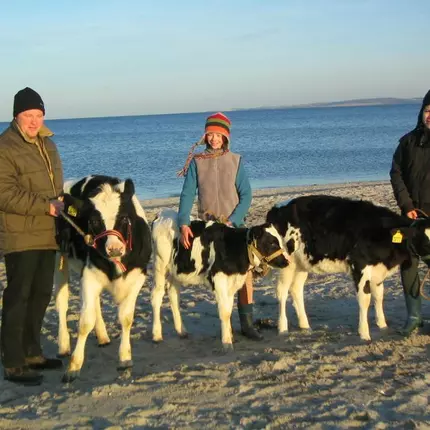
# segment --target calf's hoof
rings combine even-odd
[[[223,343],[222,348],[223,352],[226,353],[230,353],[234,351],[234,349],[233,344],[229,343]]]
[[[188,332],[184,332],[182,333],[178,333],[179,338],[182,339],[188,339],[189,337],[189,336]]]
[[[65,351],[67,352],[58,352],[56,355],[57,358],[62,359],[66,358],[71,356],[71,352],[69,351]]]
[[[131,360],[125,360],[118,363],[117,370],[120,371],[124,371],[133,367],[133,361]]]
[[[103,348],[109,346],[111,344],[110,340],[107,342],[99,343],[98,346],[99,348]]]
[[[76,370],[78,371],[66,371],[63,376],[62,378],[62,382],[65,383],[70,383],[76,380],[80,375],[80,370]]]
[[[310,327],[300,327],[300,331],[303,333],[310,333],[312,332],[312,328]]]

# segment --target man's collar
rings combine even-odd
[[[39,131],[38,136],[34,138],[29,137],[19,126],[16,120],[14,119],[11,124],[12,128],[16,130],[27,143],[36,143],[37,141],[37,137],[49,137],[53,136],[54,134],[49,128],[44,125],[43,124]]]

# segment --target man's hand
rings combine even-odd
[[[185,249],[189,249],[191,246],[191,239],[194,237],[192,231],[188,225],[182,225],[181,228],[181,234],[180,241],[182,245],[183,245]]]
[[[54,200],[50,200],[49,213],[49,215],[56,217],[57,217],[61,214],[59,213],[64,210],[64,202],[57,199],[52,199]]]
[[[410,211],[406,214],[408,218],[413,219],[417,219],[418,217],[417,211],[415,210],[411,210],[413,211]]]

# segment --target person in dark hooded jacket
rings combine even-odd
[[[394,195],[403,214],[412,219],[416,219],[422,215],[430,215],[430,89],[423,100],[416,127],[400,139],[399,144],[394,154],[390,176]],[[420,282],[418,272],[419,258],[412,255],[410,260],[401,265],[401,276],[407,310],[407,320],[401,332],[407,336],[423,324],[421,312]]]

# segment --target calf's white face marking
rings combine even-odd
[[[100,212],[101,217],[104,223],[106,230],[114,230],[116,220],[119,210],[121,201],[119,192],[115,190],[108,184],[104,184],[101,189],[101,191],[94,197],[90,199],[93,203],[96,210]],[[105,248],[106,254],[109,255],[113,249],[119,252],[121,257],[125,254],[126,250],[125,244],[117,237],[110,234],[107,238]]]

